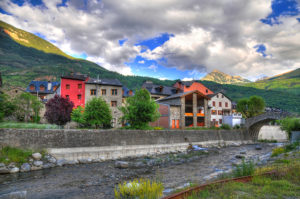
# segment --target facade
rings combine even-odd
[[[142,86],[142,88],[146,89],[150,92],[151,96],[152,99],[157,100],[164,98],[168,96],[170,96],[174,94],[182,92],[178,89],[173,87],[158,85],[152,83],[154,82],[150,81],[145,81]]]
[[[231,127],[237,126],[238,125],[240,126],[243,122],[242,114],[240,113],[233,113],[230,115],[224,115],[223,118],[223,124],[227,124]]]
[[[61,90],[61,96],[70,99],[74,104],[74,108],[78,107],[79,106],[83,106],[84,108],[85,102],[85,82],[89,79],[87,75],[77,74],[69,74],[71,75],[62,76],[61,79],[61,87],[60,92]]]
[[[158,100],[157,101],[160,106],[159,111],[161,115],[160,119],[154,123],[149,124],[155,126],[160,126],[165,128],[169,128],[176,129],[181,128],[202,126],[209,127],[210,125],[210,113],[209,109],[208,104],[209,97],[196,90],[194,91],[190,91],[182,93],[178,93]]]
[[[122,106],[123,87],[120,81],[116,79],[89,79],[89,80],[85,82],[85,103],[86,103],[90,100],[95,97],[102,97],[107,103],[110,107],[113,119],[112,120],[112,126],[115,127],[121,127],[121,123],[120,119],[122,115],[122,114],[118,107]]]
[[[232,114],[232,106],[231,99],[230,99],[221,92],[216,93],[211,95],[207,95],[212,99],[208,103],[211,108],[211,119],[212,125],[217,126],[222,125],[223,123],[223,116],[227,116]]]
[[[28,92],[34,95],[37,95],[43,102],[47,102],[50,99],[56,94],[60,95],[60,84],[59,82],[41,81],[31,81],[26,89],[26,92]]]
[[[178,81],[172,86],[175,88],[179,89],[183,92],[194,91],[192,90],[197,90],[202,93],[206,95],[209,95],[214,93],[202,84],[200,82],[194,81]]]

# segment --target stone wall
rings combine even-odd
[[[54,130],[23,129],[0,129],[0,148],[7,145],[15,147],[28,148],[34,149],[55,148],[89,147],[127,146],[138,145],[158,145],[165,144],[209,142],[214,141],[218,143],[225,142],[242,142],[252,140],[248,133],[240,130],[203,130],[199,131],[187,130],[170,130],[152,131],[130,130]]]

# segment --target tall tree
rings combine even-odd
[[[265,106],[265,102],[263,98],[259,96],[252,96],[248,99],[244,98],[244,99],[239,100],[237,104],[237,111],[242,113],[243,116],[247,118],[252,117],[253,117],[260,114],[264,112]]]
[[[65,125],[65,124],[71,120],[71,113],[74,106],[73,101],[72,103],[69,99],[61,97],[62,96],[55,95],[54,98],[50,99],[46,104],[46,111],[45,116],[49,123],[54,124],[61,126]]]
[[[110,128],[111,126],[111,122],[112,118],[111,111],[107,103],[100,97],[98,98],[94,98],[87,102],[84,112],[84,119],[86,122],[86,124],[96,128],[101,128],[99,127],[106,128]]]
[[[145,89],[141,89],[137,91],[136,91],[135,95],[131,97],[128,98],[125,104],[125,106],[120,108],[123,113],[123,118],[122,116],[123,121],[129,122],[130,126],[135,129],[144,129],[148,127],[149,123],[149,122],[153,122],[157,120],[160,116],[160,114],[158,111],[159,105],[152,99],[151,98],[150,93]]]

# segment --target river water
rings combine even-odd
[[[165,194],[176,188],[181,187],[188,183],[202,183],[213,180],[219,174],[223,172],[229,172],[232,168],[232,164],[236,164],[242,161],[235,156],[242,154],[247,159],[252,159],[261,161],[265,161],[270,155],[273,148],[278,146],[278,144],[261,144],[262,150],[256,150],[254,145],[245,145],[238,147],[227,147],[213,150],[209,153],[183,163],[184,162],[177,162],[155,166],[140,168],[119,169],[114,167],[114,161],[108,161],[99,163],[72,165],[47,169],[25,173],[21,173],[5,175],[0,175],[0,195],[3,194],[16,191],[27,191],[27,198],[32,199],[42,198],[47,199],[61,198],[65,199],[94,198],[103,198],[108,199],[113,198],[114,187],[118,183],[136,178],[146,178],[159,179],[163,184],[165,188]],[[130,159],[126,161],[135,161],[135,159]]]

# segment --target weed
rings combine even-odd
[[[58,129],[59,127],[57,125],[45,124],[30,123],[18,122],[1,122],[0,124],[0,128],[13,128],[30,129]]]
[[[3,147],[0,151],[0,162],[7,164],[14,162],[20,165],[28,161],[29,157],[32,155],[32,151],[28,150],[24,150],[7,146],[8,147]]]
[[[233,176],[235,177],[239,177],[253,175],[255,170],[254,163],[251,161],[245,162],[243,158],[242,163],[243,164],[237,165],[236,165],[233,171]]]

